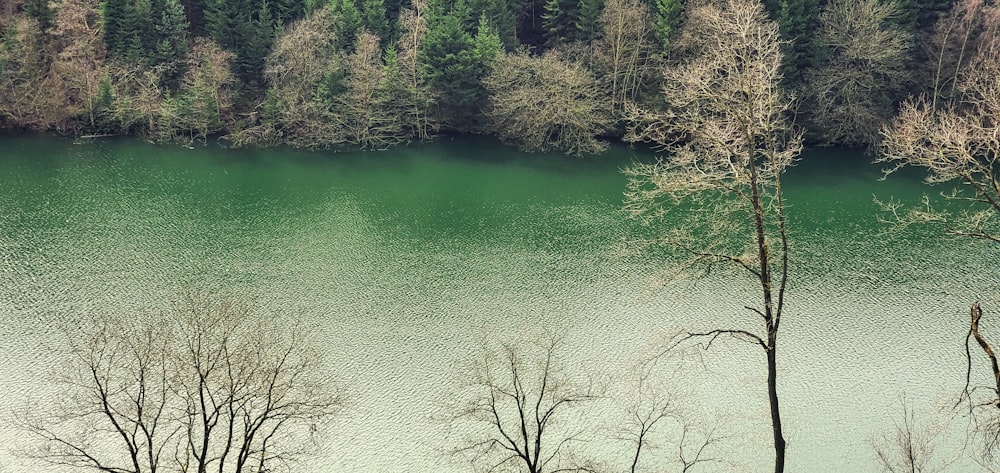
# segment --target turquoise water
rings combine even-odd
[[[484,337],[529,337],[545,328],[567,334],[567,367],[607,380],[609,394],[586,417],[587,442],[577,448],[622,472],[628,467],[626,446],[615,439],[631,368],[679,330],[718,327],[758,329],[756,320],[742,308],[754,288],[724,271],[698,283],[661,281],[665,270],[655,254],[629,251],[626,242],[655,231],[626,219],[620,210],[626,178],[618,170],[647,154],[619,147],[600,157],[579,160],[556,155],[524,155],[485,140],[461,139],[380,153],[329,154],[279,150],[247,151],[156,146],[130,140],[82,142],[47,137],[5,138],[0,142],[0,331],[0,395],[12,408],[52,399],[50,378],[59,361],[51,350],[51,323],[67,314],[155,307],[187,288],[235,294],[273,312],[304,314],[314,325],[331,374],[351,400],[330,427],[320,452],[300,467],[304,471],[372,472],[471,471],[468,465],[445,454],[462,433],[441,421],[459,384],[456,365],[470,356]],[[873,195],[915,202],[928,190],[912,172],[880,182],[881,171],[859,152],[808,152],[785,179],[793,249],[793,274],[779,360],[781,393],[789,443],[788,471],[877,471],[869,439],[894,425],[902,395],[930,420],[935,406],[958,394],[963,382],[967,306],[977,298],[992,304],[1000,253],[988,245],[945,237],[934,227],[893,228],[878,221]],[[737,341],[717,344],[697,365],[672,376],[669,359],[657,373],[659,383],[682,389],[688,414],[703,425],[721,425],[729,437],[719,447],[729,463],[706,465],[705,471],[767,471],[771,453],[762,355]],[[670,431],[665,431],[653,458],[670,459]],[[21,460],[0,452],[0,463],[21,472]],[[15,445],[25,439],[8,426],[0,430]]]

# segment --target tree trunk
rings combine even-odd
[[[776,359],[776,345],[775,334],[769,335],[769,347],[767,351],[768,387],[768,391],[774,439],[775,457],[775,473],[783,473],[784,469],[785,451],[786,443],[782,433],[782,429],[776,385],[777,374]]]

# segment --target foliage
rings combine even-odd
[[[468,130],[474,127],[475,112],[485,95],[479,80],[487,73],[487,67],[475,49],[476,44],[472,37],[463,27],[461,15],[453,11],[429,25],[426,35],[422,42],[420,61],[423,65],[428,82],[438,98],[438,117],[457,129]]]
[[[604,84],[609,92],[611,109],[620,117],[627,101],[636,101],[640,91],[653,79],[654,71],[652,58],[656,52],[654,44],[654,25],[648,7],[638,0],[608,0],[600,19],[600,38],[592,44],[594,68],[603,79]]]

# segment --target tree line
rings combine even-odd
[[[397,144],[429,139],[442,132],[490,133],[525,150],[552,150],[578,155],[602,152],[609,140],[625,136],[630,117],[626,104],[664,109],[660,92],[671,70],[698,53],[683,31],[693,29],[690,13],[708,0],[11,0],[0,11],[0,126],[72,134],[135,134],[154,141],[202,141],[216,135],[232,146],[265,146],[283,143],[306,148],[382,149]],[[938,99],[954,95],[958,73],[994,26],[971,10],[984,6],[971,0],[790,0],[763,2],[768,21],[775,21],[783,55],[781,88],[796,98],[795,112],[810,144],[872,146],[904,98],[921,94]]]

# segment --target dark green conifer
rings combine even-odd
[[[394,39],[386,13],[386,8],[384,0],[362,0],[362,8],[361,12],[362,26],[370,32],[378,36],[382,45],[389,44]]]
[[[599,19],[603,10],[604,5],[603,0],[578,0],[578,16],[575,22],[576,32],[578,40],[588,43],[598,37],[600,33]]]
[[[45,32],[53,27],[54,13],[50,5],[49,0],[26,0],[23,6],[24,11],[27,16],[37,21],[41,30]]]
[[[682,0],[655,0],[655,33],[659,46],[659,52],[662,54],[667,54],[670,47],[672,37],[677,30],[681,19],[682,7]]]

